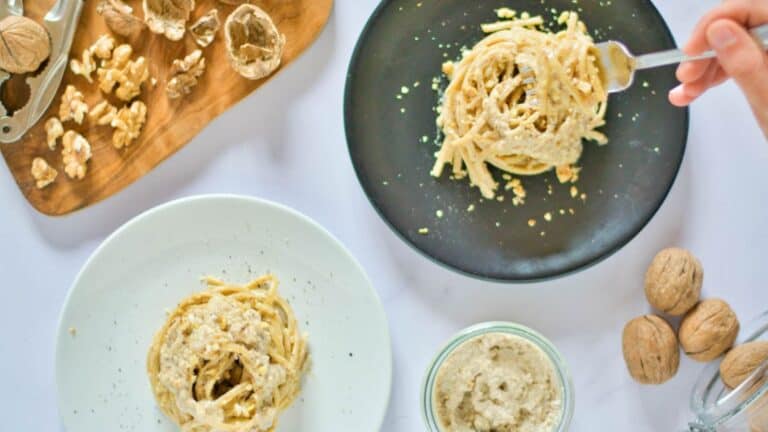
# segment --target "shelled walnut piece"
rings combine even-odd
[[[40,157],[33,158],[31,169],[31,175],[35,180],[37,189],[42,189],[54,182],[58,174],[57,170],[51,167],[46,160]]]
[[[139,34],[144,29],[144,24],[139,18],[134,15],[131,7],[119,0],[101,0],[96,9],[97,13],[103,17],[108,27],[114,32],[122,36],[131,37]]]
[[[104,60],[108,60],[112,57],[112,53],[116,46],[116,42],[114,38],[108,35],[102,35],[93,43],[89,49],[94,56],[99,59]]]
[[[111,121],[111,126],[115,128],[113,136],[113,144],[115,148],[119,149],[130,145],[139,136],[146,121],[147,111],[146,105],[140,101],[134,101],[130,107],[124,107],[120,109]]]
[[[59,118],[61,122],[72,120],[78,124],[82,124],[83,120],[88,112],[88,107],[84,100],[83,94],[76,89],[73,85],[68,85],[63,93],[59,110]]]
[[[738,334],[739,328],[739,322],[734,312],[725,301],[718,299],[708,299],[702,301],[687,313],[680,324],[679,337],[681,345],[688,356],[697,361],[706,362],[716,359],[732,346]]]
[[[93,45],[83,51],[81,60],[73,59],[70,62],[70,70],[76,75],[83,76],[89,83],[93,82],[91,75],[97,68],[96,59],[107,60],[111,58],[115,44],[115,40],[110,36],[106,35],[102,35]]]
[[[87,171],[87,163],[91,157],[91,148],[89,142],[81,135],[74,131],[69,130],[65,133],[62,140],[63,144],[62,155],[65,173],[72,179],[83,179]]]
[[[116,47],[113,51],[110,59],[104,61],[102,67],[97,70],[97,74],[101,91],[107,94],[111,93],[115,89],[115,95],[120,99],[124,101],[130,101],[141,93],[141,85],[149,79],[149,69],[145,58],[141,56],[131,61],[133,50],[131,46],[127,44],[123,44]]]
[[[175,99],[189,94],[198,83],[199,77],[204,73],[206,64],[201,50],[197,49],[183,59],[174,60],[172,65],[171,72],[172,77],[167,84],[166,89],[170,98]]]
[[[731,389],[738,387],[743,382],[757,369],[768,362],[768,341],[753,341],[738,346],[729,351],[724,358],[719,367],[721,379],[726,386]]]
[[[644,384],[661,384],[672,378],[677,372],[679,365],[679,353],[678,342],[673,329],[664,319],[654,315],[646,315],[634,319],[627,323],[622,333],[622,349],[627,368],[631,376],[637,381]]]
[[[48,146],[50,150],[55,150],[58,138],[62,137],[64,133],[63,125],[60,120],[56,117],[52,117],[47,120],[44,126],[46,133],[46,141]]]
[[[699,260],[688,251],[680,248],[667,248],[658,253],[654,258],[646,273],[645,280],[645,291],[648,302],[657,309],[674,316],[683,315],[698,302],[703,282],[703,269]]]
[[[108,101],[103,101],[92,108],[89,113],[89,117],[99,125],[102,126],[111,124],[112,121],[117,113],[117,108],[109,103]]]
[[[10,15],[0,21],[0,58],[0,68],[10,73],[18,74],[36,71],[45,60],[50,56],[51,48],[50,37],[46,29],[35,21],[25,17]]]
[[[195,7],[195,0],[143,0],[144,19],[147,26],[152,32],[166,36],[169,40],[176,41],[181,39],[185,32],[185,27],[191,13]]]
[[[232,67],[243,77],[254,80],[266,77],[276,70],[280,65],[285,43],[285,36],[280,33],[268,14],[258,7],[250,4],[242,4],[229,15],[224,25],[228,59]]]
[[[93,82],[91,75],[96,70],[97,66],[96,62],[90,49],[83,50],[83,52],[80,60],[74,58],[70,60],[70,70],[76,75],[84,77],[89,83]]]
[[[193,24],[189,28],[190,33],[195,42],[202,47],[206,47],[212,43],[220,26],[220,22],[217,8],[212,10],[202,16]]]

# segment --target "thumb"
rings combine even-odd
[[[733,78],[745,94],[764,129],[768,126],[768,58],[762,48],[756,42],[748,31],[734,21],[727,19],[719,19],[708,26],[706,34],[709,44],[716,51],[719,63],[728,75]]]

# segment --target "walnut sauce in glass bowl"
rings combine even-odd
[[[535,331],[517,324],[504,322],[488,322],[472,326],[458,333],[439,353],[429,367],[422,388],[422,412],[429,432],[461,432],[499,430],[513,430],[521,432],[558,432],[568,430],[574,407],[573,385],[564,360],[551,343]]]

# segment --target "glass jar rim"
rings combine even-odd
[[[493,321],[472,325],[458,332],[443,346],[431,362],[427,370],[421,386],[421,409],[423,419],[429,432],[441,432],[433,408],[433,394],[436,376],[443,363],[453,352],[457,348],[469,340],[485,334],[504,333],[520,337],[532,343],[544,352],[550,360],[558,377],[562,396],[562,408],[559,420],[552,432],[561,432],[567,430],[572,419],[575,403],[573,382],[564,358],[551,342],[541,334],[530,328],[513,322]]]

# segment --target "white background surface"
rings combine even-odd
[[[678,377],[663,387],[642,387],[633,383],[624,368],[620,347],[620,330],[627,320],[648,310],[642,292],[642,277],[648,261],[658,249],[673,244],[691,248],[705,264],[705,295],[724,297],[745,320],[768,307],[768,258],[764,249],[768,241],[768,191],[768,146],[754,123],[746,103],[731,83],[709,94],[693,107],[689,147],[679,179],[661,211],[638,237],[616,255],[587,271],[556,281],[532,285],[508,286],[475,281],[438,267],[403,244],[374,213],[360,189],[348,157],[343,133],[342,94],[347,64],[359,32],[375,6],[376,0],[338,0],[328,26],[316,44],[301,58],[261,90],[211,124],[183,150],[123,192],[91,208],[60,219],[40,215],[26,203],[6,169],[0,169],[0,272],[2,279],[0,310],[0,369],[3,379],[0,407],[4,431],[60,431],[55,401],[54,372],[54,338],[58,315],[70,283],[91,252],[118,226],[146,209],[174,198],[203,193],[226,192],[259,196],[292,206],[325,226],[345,244],[364,266],[381,296],[389,318],[395,358],[393,396],[383,431],[423,431],[418,402],[421,377],[435,351],[455,332],[468,325],[485,320],[512,320],[531,326],[551,338],[570,363],[576,388],[576,411],[572,430],[661,431],[679,429],[689,417],[687,406],[690,390],[701,366],[684,359]],[[684,41],[696,20],[717,0],[657,0],[678,41]]]

